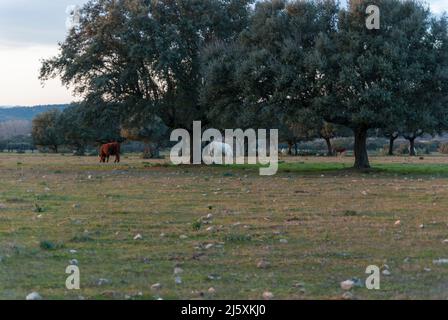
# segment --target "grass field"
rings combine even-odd
[[[362,286],[351,289],[355,299],[448,299],[448,265],[435,265],[432,260],[448,257],[448,244],[443,242],[448,236],[448,158],[440,157],[411,158],[397,157],[371,159],[375,169],[367,173],[360,173],[349,170],[353,158],[284,158],[277,176],[259,177],[257,168],[246,166],[213,167],[197,166],[174,167],[159,161],[146,161],[132,155],[125,156],[121,164],[100,165],[96,157],[77,157],[58,155],[20,155],[0,154],[0,299],[24,299],[29,292],[37,291],[46,299],[260,299],[265,291],[271,291],[276,299],[340,299],[343,293],[339,282],[355,277],[365,281],[367,265],[389,266],[390,275],[381,275],[381,290],[368,290]],[[71,259],[76,259],[81,273],[81,290],[70,291],[65,288],[66,269]],[[182,268],[181,283],[175,283],[174,268]],[[150,288],[156,283],[162,284],[160,289]],[[140,233],[141,239],[133,240]]]

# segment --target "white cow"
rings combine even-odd
[[[218,141],[214,141],[207,145],[205,151],[205,155],[206,155],[212,159],[212,163],[222,163],[222,156],[223,156],[227,159],[233,159],[233,151],[230,145],[229,144]],[[219,157],[221,154],[221,161],[220,161]]]

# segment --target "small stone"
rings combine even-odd
[[[208,293],[213,294],[217,293],[216,292],[216,290],[212,287],[211,286],[208,290]]]
[[[174,274],[177,275],[183,273],[183,269],[179,267],[176,267],[174,270]]]
[[[444,239],[442,242],[442,243],[447,244],[448,244],[448,239]]]
[[[352,293],[350,292],[346,292],[342,295],[342,299],[347,300],[353,300],[354,297]]]
[[[69,262],[70,265],[78,266],[78,260],[76,259],[71,259]]]
[[[181,235],[179,238],[183,240],[187,239],[189,237],[185,235]]]
[[[77,250],[72,249],[68,251],[70,252],[68,253],[75,254],[77,253]]]
[[[396,220],[398,221],[395,221],[394,226],[400,226],[401,225],[401,221],[400,220]]]
[[[47,187],[46,188],[45,186],[44,191],[47,192],[51,191],[51,189]]]
[[[382,271],[382,274],[386,276],[390,276],[391,274],[391,272],[387,269],[386,269]]]
[[[425,227],[424,224],[420,224],[419,227],[421,229],[423,229]]]
[[[42,298],[40,294],[36,292],[33,292],[31,293],[26,296],[26,300],[42,300]]]
[[[260,260],[257,264],[257,268],[264,269],[265,269],[270,267],[270,263],[268,261],[264,260]]]
[[[162,286],[160,283],[156,283],[152,285],[151,288],[153,290],[159,290],[163,287]]]
[[[208,219],[212,219],[213,217],[213,215],[211,214],[209,214],[205,217]]]
[[[212,274],[207,276],[208,280],[220,280],[221,278],[222,277],[216,274]]]
[[[143,238],[141,234],[137,234],[134,238],[134,240],[142,240]]]
[[[444,258],[441,259],[433,260],[433,264],[438,265],[443,265],[448,264],[448,259]]]
[[[212,226],[211,226],[207,228],[206,231],[211,232],[215,231],[215,228]]]
[[[175,284],[179,284],[177,285],[182,284],[182,280],[181,277],[177,276],[175,279]]]
[[[344,281],[340,283],[341,289],[346,290],[346,291],[351,290],[354,285],[354,282],[351,280],[348,280]]]
[[[280,239],[280,243],[285,244],[289,243],[288,242],[288,240],[286,239]]]
[[[273,293],[268,291],[265,291],[262,296],[263,296],[263,299],[266,300],[272,300],[274,297]]]
[[[88,175],[88,179],[91,180],[92,179],[92,175]]]
[[[100,286],[108,284],[110,284],[110,280],[104,278],[100,278],[97,282],[97,285]]]
[[[429,268],[425,267],[423,270],[426,272],[430,272],[432,270]]]
[[[165,233],[161,233],[160,236],[161,237],[165,237]]]
[[[367,196],[368,195],[367,191],[362,191],[362,193],[361,191],[362,195]]]
[[[207,250],[212,248],[214,245],[215,244],[210,243],[206,245],[205,248],[206,250],[207,248]]]

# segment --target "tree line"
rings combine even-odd
[[[390,138],[391,144],[396,136],[403,135],[410,141],[412,153],[415,139],[420,135],[440,133],[447,129],[448,45],[448,17],[434,15],[424,3],[414,0],[350,0],[346,9],[333,0],[270,0],[253,3],[249,0],[91,0],[82,8],[80,24],[74,27],[60,47],[58,55],[43,62],[40,78],[46,80],[59,76],[64,84],[73,87],[82,98],[83,119],[89,119],[96,134],[106,133],[108,128],[117,128],[131,137],[154,143],[165,138],[170,129],[183,128],[191,131],[194,119],[202,121],[204,128],[278,128],[281,139],[293,145],[296,141],[321,137],[329,142],[339,128],[350,131],[354,138],[355,169],[370,168],[366,145],[368,133],[374,130]],[[366,26],[366,7],[372,3],[380,8],[380,29],[369,30]]]

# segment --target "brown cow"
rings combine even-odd
[[[336,147],[334,148],[333,149],[333,154],[337,156],[340,155],[341,155],[341,156],[346,154],[347,150],[346,148],[340,147]]]
[[[115,163],[119,163],[120,161],[120,143],[116,142],[111,142],[113,143],[108,143],[101,146],[99,155],[101,164],[102,163],[109,162],[109,157],[111,156],[115,156]]]

